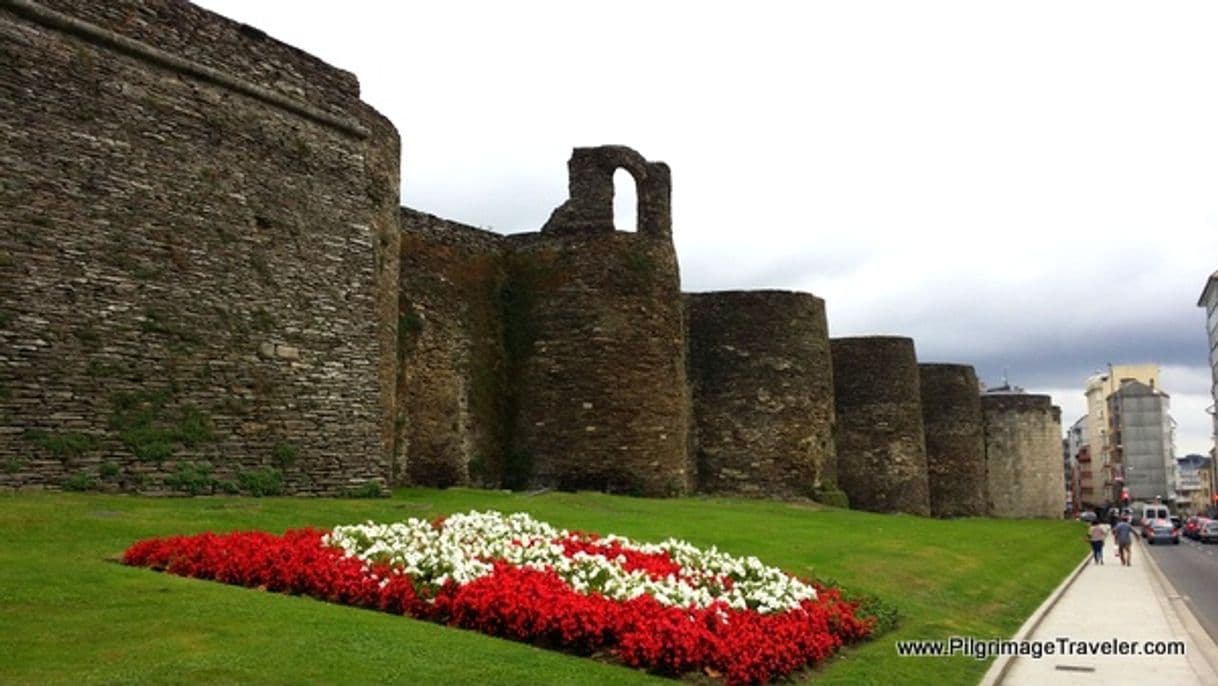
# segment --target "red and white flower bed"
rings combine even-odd
[[[764,683],[829,656],[838,646],[867,636],[874,620],[855,616],[855,604],[844,601],[836,590],[815,587],[751,557],[741,558],[673,539],[656,544],[639,544],[626,538],[560,530],[521,513],[471,512],[433,521],[413,519],[402,523],[340,526],[329,531],[297,530],[278,536],[255,531],[142,540],[126,551],[123,562],[192,577],[309,596],[340,603],[375,608],[583,654],[607,651],[628,665],[673,675],[696,670],[723,675],[729,684]]]

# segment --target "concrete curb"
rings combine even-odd
[[[1035,630],[1072,584],[1081,574],[1093,557],[1089,551],[1078,566],[1071,572],[1067,576],[1050,595],[1022,625],[1011,639],[1017,641],[1026,640]],[[1001,683],[1016,656],[1003,655],[996,658],[981,680],[978,686],[995,686]]]
[[[1169,620],[1174,617],[1191,645],[1186,657],[1204,683],[1218,683],[1218,646],[1198,621],[1184,599],[1174,587],[1150,554],[1145,543],[1139,539],[1140,557],[1148,564],[1152,577],[1162,592],[1157,596]]]

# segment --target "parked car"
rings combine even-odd
[[[1143,534],[1148,544],[1153,544],[1156,542],[1170,542],[1174,544],[1179,544],[1179,529],[1173,525],[1169,519],[1155,519],[1143,527]]]
[[[1194,540],[1200,540],[1202,532],[1208,523],[1215,521],[1209,518],[1198,514],[1195,518],[1195,522],[1191,536]]]
[[[1079,519],[1084,522],[1088,523],[1092,523],[1096,521],[1097,517],[1094,511],[1084,511],[1079,515]]]
[[[1218,521],[1214,520],[1207,520],[1200,532],[1198,537],[1201,542],[1208,543],[1218,541]]]

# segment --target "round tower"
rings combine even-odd
[[[681,495],[689,492],[692,480],[689,449],[690,405],[686,372],[684,319],[677,262],[671,231],[669,169],[663,162],[648,162],[628,147],[575,148],[569,164],[569,199],[557,209],[539,234],[510,236],[506,286],[502,295],[509,373],[515,382],[512,434],[506,469],[518,471],[524,484],[569,490],[586,489],[651,496]],[[637,182],[638,232],[618,232],[613,227],[613,173],[625,168]]]
[[[930,514],[926,457],[918,369],[913,339],[901,337],[874,336],[831,339],[831,348],[836,414],[837,481],[849,498],[851,508],[881,512],[902,512],[926,516]]]
[[[689,324],[690,371],[696,432],[696,465],[699,491],[767,497],[811,497],[820,486],[822,474],[833,466],[835,451],[833,436],[834,413],[832,371],[824,300],[808,293],[780,291],[727,291],[685,295]]]
[[[1015,518],[1061,518],[1065,506],[1065,486],[1061,443],[1060,410],[1053,406],[1048,395],[997,392],[984,394],[980,396],[984,426],[989,514],[996,517]]]
[[[926,448],[931,514],[938,517],[981,516],[986,515],[986,474],[984,433],[978,380],[973,366],[958,364],[919,364],[920,390]]]

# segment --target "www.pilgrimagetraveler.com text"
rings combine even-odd
[[[1076,640],[1066,637],[1038,640],[980,639],[969,637],[953,636],[946,639],[924,640],[904,640],[895,642],[897,654],[903,657],[934,657],[967,656],[980,660],[1001,656],[1022,656],[1037,659],[1048,656],[1156,656],[1185,654],[1185,643],[1179,640],[1133,640],[1114,638],[1103,640]]]

